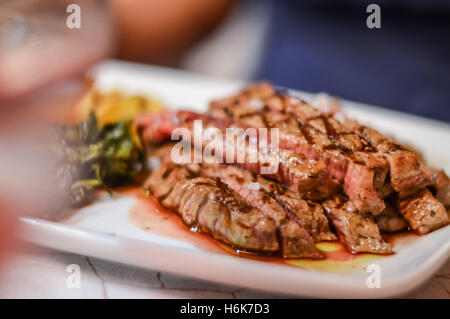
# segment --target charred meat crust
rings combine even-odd
[[[290,191],[285,189],[275,182],[266,179],[262,177],[257,177],[247,171],[237,167],[229,165],[213,164],[202,165],[201,172],[209,176],[213,176],[218,178],[246,199],[253,206],[264,212],[265,211],[276,220],[280,221],[284,221],[292,219],[298,223],[300,227],[305,229],[314,241],[332,240],[336,239],[335,235],[330,231],[328,221],[320,205],[302,199],[301,197]]]
[[[203,164],[194,170],[204,176],[218,179],[246,200],[248,204],[257,209],[263,214],[274,221],[279,231],[279,238],[281,246],[281,254],[286,258],[295,257],[318,258],[323,258],[322,254],[314,245],[314,240],[302,224],[293,225],[290,217],[282,207],[271,197],[256,189],[252,189],[250,185],[253,181],[253,177],[251,173],[230,165],[210,164]]]
[[[428,189],[424,189],[413,195],[403,199],[398,199],[398,209],[400,213],[408,222],[413,230],[419,234],[426,234],[431,231],[446,225],[449,223],[448,215],[444,205],[435,198]]]
[[[436,199],[442,203],[446,208],[450,207],[450,179],[443,170],[439,170],[428,167],[425,168],[428,174],[430,187],[436,194]]]
[[[328,200],[323,206],[336,230],[337,230],[339,239],[347,248],[351,253],[359,253],[366,252],[378,254],[388,254],[392,253],[392,248],[390,244],[385,242],[381,235],[377,225],[370,216],[357,213],[355,205],[343,197],[338,196],[333,199]]]
[[[214,178],[218,178],[229,187],[238,193],[250,203],[254,207],[269,215],[270,217],[279,223],[289,218],[295,220],[301,227],[305,229],[315,242],[331,240],[335,240],[336,236],[330,231],[328,219],[325,215],[321,206],[317,203],[308,200],[304,200],[299,194],[286,189],[278,183],[260,176],[255,175],[248,171],[236,166],[217,163],[206,164],[184,164],[188,169],[196,174]],[[173,146],[171,143],[158,148],[153,152],[153,156],[159,158],[162,163],[173,163],[169,155]],[[194,150],[195,153],[200,150]]]
[[[195,177],[186,168],[165,164],[151,174],[144,184],[145,189],[151,192],[163,207],[177,212],[188,226],[197,226],[202,231],[210,234],[217,239],[234,246],[246,249],[270,252],[278,251],[280,247],[277,237],[277,229],[274,221],[262,215],[255,209],[249,206],[245,201],[213,179]]]
[[[382,212],[385,207],[382,199],[389,194],[386,179],[389,175],[391,187],[402,196],[406,196],[426,186],[427,177],[420,163],[420,156],[416,153],[387,138],[375,130],[360,125],[355,121],[340,122],[331,114],[321,112],[304,101],[286,94],[277,92],[269,84],[259,84],[245,88],[240,94],[231,98],[219,100],[211,103],[209,113],[211,117],[224,121],[232,121],[255,126],[276,127],[280,128],[280,147],[305,155],[308,158],[325,160],[330,175],[344,184],[344,191],[356,206],[361,213],[369,212],[375,215]],[[258,105],[258,108],[252,108],[251,105]]]
[[[276,211],[276,207],[272,207],[263,211],[254,208],[243,198],[216,178],[198,176],[184,167],[176,166],[172,164],[164,164],[153,172],[145,184],[146,189],[153,193],[163,207],[176,211],[187,225],[196,225],[203,231],[209,233],[217,239],[234,246],[251,250],[272,252],[279,251],[284,258],[310,258],[319,259],[324,257],[315,246],[313,240],[305,230],[297,224],[282,216],[284,211]],[[164,191],[156,191],[160,189]]]
[[[354,128],[357,133],[366,140],[381,154],[387,159],[389,163],[390,181],[393,189],[403,195],[408,195],[426,186],[428,181],[428,177],[421,163],[421,159],[419,154],[399,144],[392,141],[374,129],[355,124]]]
[[[267,85],[260,86],[256,85],[245,90],[232,101],[216,103],[211,103],[209,115],[218,120],[230,120],[240,122],[242,117],[240,109],[247,108],[249,103],[259,98],[263,107],[254,111],[253,119],[260,117],[259,121],[254,121],[254,126],[264,122],[267,127],[280,129],[280,147],[300,153],[311,159],[325,161],[329,175],[343,183],[349,174],[343,189],[355,203],[361,212],[370,212],[374,214],[380,213],[384,208],[384,204],[376,189],[382,186],[388,170],[388,163],[383,157],[376,154],[371,146],[357,134],[346,127],[334,118],[332,114],[322,113],[305,102],[297,98],[291,97],[285,94],[280,94],[272,90],[273,94],[267,99],[268,91]],[[363,188],[354,187],[348,181],[358,181],[362,183],[361,179],[365,179]],[[363,174],[361,178],[357,178],[357,174]],[[246,124],[250,125],[247,119]]]
[[[279,129],[279,150],[264,155],[279,164],[279,169],[272,173],[257,176],[268,163],[259,159],[256,163],[249,163],[250,154],[245,146],[245,162],[234,161],[236,167],[228,164],[188,164],[183,167],[163,164],[163,168],[154,171],[146,186],[164,207],[177,211],[188,225],[191,221],[202,230],[231,245],[252,250],[278,252],[285,257],[323,258],[313,241],[332,240],[336,237],[329,229],[329,218],[340,239],[351,252],[391,253],[391,246],[383,240],[380,232],[396,232],[409,226],[419,234],[425,234],[449,223],[445,207],[450,205],[450,181],[443,171],[434,170],[424,164],[419,153],[384,136],[377,131],[350,120],[340,121],[331,113],[323,113],[302,100],[274,90],[269,84],[259,84],[245,89],[235,96],[212,102],[206,115],[187,111],[166,112],[137,119],[138,131],[145,143],[155,145],[170,140],[173,128],[186,128],[192,134],[194,120],[201,119],[206,128],[215,128],[224,133],[227,127]],[[246,146],[260,140],[260,135],[243,135]],[[238,235],[238,228],[247,225],[248,242]],[[160,149],[162,162],[170,163],[167,152]],[[251,183],[259,185],[257,190],[248,187]],[[272,227],[263,228],[265,218]],[[320,204],[310,200],[325,200]],[[228,198],[225,202],[214,198]],[[158,181],[151,187],[151,180]]]
[[[331,232],[328,220],[324,213],[323,208],[318,204],[308,200],[304,200],[296,193],[285,189],[277,183],[268,180],[262,177],[257,177],[256,181],[262,192],[275,199],[284,209],[290,216],[306,229],[316,242],[322,241],[335,240],[336,236]]]
[[[263,176],[277,181],[281,183],[288,189],[299,194],[304,198],[312,200],[319,200],[327,198],[338,191],[340,184],[328,174],[326,166],[324,161],[308,159],[303,155],[282,149],[274,153],[270,156],[278,157],[270,162],[277,162],[279,166],[277,172],[270,174],[264,174]],[[255,174],[261,174],[261,164],[255,165],[244,163],[239,165]]]
[[[277,165],[277,170],[273,173],[269,172],[264,174],[264,176],[275,180],[281,183],[291,190],[300,194],[305,198],[313,200],[320,200],[325,199],[338,191],[340,187],[340,183],[328,173],[327,165],[324,161],[307,158],[302,154],[296,153],[292,151],[281,149],[275,152],[268,154],[262,154],[258,152],[255,163],[249,160],[252,157],[249,145],[249,141],[246,139],[241,141],[247,146],[243,149],[243,154],[234,153],[234,162],[243,168],[247,169],[255,174],[261,174],[262,168],[272,165]],[[137,121],[138,129],[144,141],[148,144],[153,145],[157,145],[163,141],[170,140],[170,132],[178,127],[186,128],[190,133],[194,137],[193,126],[193,121],[197,119],[202,119],[205,129],[212,128],[216,128],[224,132],[227,124],[216,121],[197,113],[182,111],[178,111],[170,114],[166,113],[143,116]],[[221,157],[224,163],[227,155],[225,152],[221,155],[216,153],[215,157]],[[228,141],[224,139],[224,145],[223,149],[226,150]],[[238,156],[242,156],[244,161],[238,160]],[[233,123],[228,123],[231,127]],[[172,130],[167,129],[171,126]]]

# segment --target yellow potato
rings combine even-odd
[[[77,106],[76,112],[78,120],[86,119],[91,110],[95,112],[100,126],[110,123],[113,123],[121,120],[132,119],[140,113],[147,112],[156,112],[162,109],[162,103],[153,98],[148,98],[141,96],[130,96],[118,91],[112,91],[108,93],[101,93],[92,88],[91,87],[81,99]]]

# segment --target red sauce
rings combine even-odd
[[[189,243],[201,249],[216,253],[228,253],[219,244],[219,243],[207,234],[199,232],[189,228],[176,213],[167,210],[163,208],[152,198],[146,198],[142,195],[139,195],[136,204],[129,210],[129,220],[138,227],[142,229],[158,235]]]
[[[141,188],[126,188],[118,191],[118,195],[126,195],[136,197],[136,204],[129,210],[129,219],[133,224],[142,229],[158,235],[185,242],[206,251],[234,256],[272,263],[305,268],[323,269],[327,270],[331,268],[335,269],[352,268],[357,264],[361,264],[369,258],[376,258],[381,257],[371,254],[351,254],[339,241],[319,243],[317,246],[324,254],[326,258],[324,260],[292,259],[287,260],[280,257],[271,255],[267,256],[234,248],[213,238],[208,234],[197,231],[188,227],[176,213],[163,208],[151,196],[147,196]]]

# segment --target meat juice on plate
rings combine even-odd
[[[202,250],[214,253],[246,258],[259,261],[282,265],[322,271],[345,272],[363,268],[377,259],[387,257],[373,254],[351,254],[339,241],[323,242],[317,243],[316,247],[325,254],[325,259],[321,260],[303,259],[284,259],[280,257],[259,254],[241,250],[232,247],[212,238],[210,235],[203,233],[194,227],[189,228],[176,213],[162,208],[152,197],[147,197],[140,188],[123,190],[122,194],[135,196],[137,200],[129,211],[128,220],[133,224],[143,230],[158,235],[189,243]]]

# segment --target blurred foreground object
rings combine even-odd
[[[66,7],[72,2],[63,0],[59,1],[40,0],[36,1],[6,1],[0,2],[0,99],[13,98],[27,94],[48,84],[77,75],[83,74],[85,70],[101,59],[111,56],[114,49],[113,28],[105,2],[80,0],[76,2],[81,8],[81,28],[69,28],[65,22],[70,14],[66,12]]]
[[[226,16],[234,1],[230,0],[169,0],[154,0],[150,1],[144,0],[111,0],[109,3],[119,30],[119,57],[123,59],[167,65],[176,65],[183,53],[191,46],[207,34]]]

